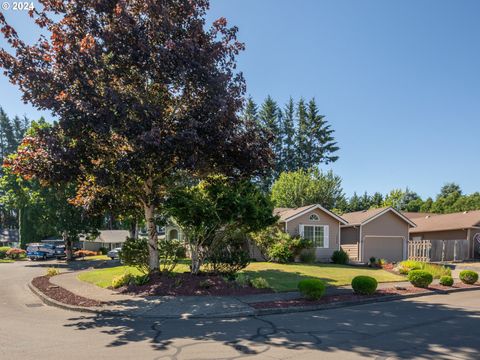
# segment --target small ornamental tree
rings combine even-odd
[[[218,247],[223,246],[225,240],[229,238],[233,230],[241,230],[247,232],[258,230],[275,222],[276,218],[272,215],[273,206],[269,199],[254,185],[248,181],[232,182],[222,175],[215,175],[207,178],[195,186],[179,188],[172,190],[166,203],[166,212],[173,217],[184,232],[190,251],[192,262],[191,269],[193,274],[197,274],[204,262]]]
[[[0,29],[11,49],[0,49],[0,65],[11,82],[17,85],[23,93],[23,100],[40,109],[50,111],[60,120],[54,126],[24,140],[24,149],[12,166],[14,171],[25,176],[35,176],[46,182],[54,183],[74,181],[79,184],[75,203],[87,209],[100,196],[113,193],[133,200],[132,205],[142,209],[148,231],[149,271],[158,271],[159,261],[155,221],[165,197],[172,175],[179,170],[189,170],[192,176],[201,176],[213,172],[220,172],[237,177],[259,176],[272,165],[272,153],[268,142],[271,135],[252,121],[241,119],[238,114],[242,106],[245,84],[241,73],[236,72],[236,56],[245,46],[237,40],[237,27],[228,27],[226,19],[220,18],[207,27],[205,17],[209,4],[208,0],[113,1],[109,0],[44,0],[30,15],[43,34],[35,44],[27,44],[0,12]]]

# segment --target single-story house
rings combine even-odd
[[[0,246],[19,247],[19,231],[16,229],[0,229]]]
[[[334,251],[340,249],[340,226],[348,223],[343,218],[317,204],[295,208],[275,208],[273,213],[279,217],[279,221],[278,226],[284,231],[293,236],[299,236],[311,240],[314,245],[317,261],[329,261]]]
[[[97,251],[101,248],[105,248],[109,250],[122,246],[130,234],[128,230],[100,230],[100,233],[98,237],[92,240],[81,238],[80,244],[82,249],[86,250]]]
[[[468,253],[466,258],[480,258],[480,210],[453,213],[447,214],[417,213],[404,213],[405,216],[409,218],[417,224],[416,228],[410,229],[410,240],[444,240],[448,241],[463,240],[468,241]]]
[[[341,217],[349,223],[341,225],[341,248],[348,253],[350,260],[362,263],[367,263],[372,256],[378,259],[385,259],[392,262],[397,262],[407,259],[408,255],[408,247],[409,231],[417,225],[413,221],[392,207],[386,207],[348,213],[344,213]]]

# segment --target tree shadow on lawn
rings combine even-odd
[[[337,280],[326,277],[311,276],[303,274],[299,272],[288,271],[284,271],[276,269],[266,269],[264,270],[243,270],[243,273],[247,275],[252,278],[256,278],[261,277],[266,279],[270,286],[276,291],[282,292],[283,291],[297,291],[297,286],[299,281],[306,279],[316,278],[325,281],[328,286],[333,286]]]
[[[24,266],[35,268],[51,268],[66,269],[76,271],[92,268],[98,269],[116,267],[122,265],[119,260],[76,260],[67,262],[65,261],[30,261]]]
[[[347,351],[370,358],[379,357],[446,359],[457,356],[467,359],[477,359],[480,346],[478,339],[478,332],[471,330],[480,328],[480,311],[449,307],[427,301],[412,300],[378,303],[338,309],[245,318],[205,319],[160,319],[132,318],[108,316],[83,316],[72,318],[64,326],[83,331],[98,330],[114,338],[106,347],[127,346],[131,343],[148,341],[154,350],[158,350],[159,358],[180,358],[194,355],[206,358],[220,357],[226,359],[249,355],[265,354],[267,356],[295,356],[295,350],[312,350],[327,352]],[[225,353],[233,356],[220,356]],[[441,295],[447,297],[452,295]]]

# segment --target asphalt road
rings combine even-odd
[[[365,305],[333,310],[266,316],[256,318],[222,319],[143,320],[101,316],[71,312],[44,305],[27,287],[27,282],[34,276],[44,274],[48,264],[42,263],[21,262],[13,264],[0,264],[0,360],[57,359],[235,359],[244,358],[267,359],[413,359],[480,359],[480,290],[446,295],[439,295],[392,302]]]

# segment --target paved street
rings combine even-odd
[[[27,282],[34,276],[44,274],[47,264],[43,263],[20,262],[13,264],[0,264],[2,283],[0,294],[0,359],[126,359],[233,359],[250,357],[257,359],[353,359],[361,358],[388,359],[404,358],[451,359],[478,359],[480,348],[480,291],[433,296],[332,310],[236,319],[185,319],[181,320],[151,319],[141,320],[76,313],[45,306],[27,287]]]

